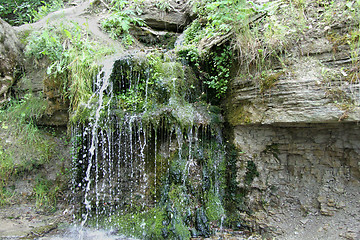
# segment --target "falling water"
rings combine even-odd
[[[129,215],[128,223],[138,218],[140,236],[144,237],[151,228],[151,222],[160,221],[162,238],[176,233],[189,237],[188,227],[192,228],[200,235],[209,236],[209,229],[203,226],[209,224],[203,212],[207,212],[210,220],[217,221],[217,208],[222,209],[220,183],[224,151],[220,134],[215,126],[210,127],[211,120],[206,105],[196,105],[185,102],[186,80],[183,73],[176,77],[177,65],[172,62],[166,64],[169,76],[163,75],[154,80],[154,71],[147,65],[135,60],[133,56],[108,61],[94,83],[94,93],[85,107],[92,110],[85,123],[80,123],[73,129],[74,143],[74,177],[73,182],[75,199],[80,199],[81,226],[89,225],[97,227],[114,224],[119,230],[135,235],[136,225],[130,227],[121,225],[121,219]],[[155,91],[159,91],[168,98],[157,100],[159,94]],[[209,197],[216,198],[208,200],[214,205],[205,202]],[[156,214],[149,219],[146,214]],[[200,205],[203,210],[197,211]],[[198,217],[201,212],[204,216]]]

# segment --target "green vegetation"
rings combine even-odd
[[[135,41],[130,32],[131,28],[138,26],[143,26],[146,24],[139,18],[135,16],[142,12],[142,1],[136,0],[137,1],[117,0],[112,0],[108,8],[111,13],[109,16],[102,20],[101,25],[104,30],[109,33],[110,37],[114,39],[121,39],[125,45],[132,45]]]
[[[233,27],[238,23],[240,28],[246,25],[249,14],[253,12],[251,8],[247,8],[246,1],[242,0],[238,1],[201,0],[203,1],[192,1],[193,9],[198,15],[198,20],[195,20],[185,31],[186,35],[185,39],[185,43],[195,45],[199,43],[201,44],[206,41],[210,41],[219,36],[223,36],[233,30]],[[209,45],[212,47],[212,44]]]
[[[224,226],[228,227],[232,229],[238,229],[241,224],[239,224],[242,220],[238,210],[244,211],[244,200],[246,193],[245,189],[240,189],[238,185],[237,176],[238,172],[237,171],[237,163],[239,159],[239,152],[237,148],[232,144],[228,144],[226,150],[226,183],[225,193],[224,200],[224,205],[226,212],[226,217]]]
[[[219,193],[215,191],[209,191],[207,195],[207,198],[205,202],[205,206],[206,216],[207,216],[209,221],[211,222],[215,222],[218,224],[216,225],[221,225],[221,220],[224,219],[225,219],[225,212],[221,198],[219,195]]]
[[[98,63],[99,60],[113,51],[100,46],[88,39],[86,32],[75,22],[70,25],[66,25],[62,24],[58,27],[49,26],[41,32],[34,32],[29,36],[26,48],[26,56],[35,60],[35,62],[44,59],[50,62],[47,71],[48,77],[48,81],[56,85],[59,89],[64,99],[70,100],[70,109],[75,110],[80,102],[86,102],[92,93],[92,81],[99,71],[100,67]]]
[[[5,0],[0,0],[0,17],[7,22],[12,25],[19,25],[23,24],[37,21],[44,17],[51,12],[53,12],[63,7],[63,0],[52,0],[46,2],[42,0],[15,0],[11,1]]]
[[[37,10],[37,11],[33,9],[32,11],[32,15],[31,22],[35,22],[40,20],[49,14],[49,13],[54,12],[64,7],[64,5],[63,0],[53,0],[49,2],[42,1],[43,6],[42,4]]]
[[[12,197],[12,193],[6,188],[9,180],[15,170],[13,160],[10,154],[6,153],[0,144],[0,206],[9,203]],[[3,123],[2,128],[7,127]]]
[[[289,3],[280,3],[280,0],[258,5],[250,1],[230,1],[205,0],[192,2],[193,7],[198,16],[185,30],[185,40],[184,45],[177,50],[178,55],[192,66],[202,81],[210,88],[209,99],[217,98],[222,99],[226,94],[229,80],[233,74],[231,70],[234,63],[242,64],[246,69],[255,64],[259,71],[266,71],[270,65],[268,60],[277,62],[283,52],[292,45],[305,29],[305,25],[303,15],[296,5]],[[271,88],[275,81],[261,81],[259,85],[261,93],[266,89]],[[256,22],[253,19],[255,16]]]
[[[222,49],[216,48],[205,57],[204,61],[208,63],[207,69],[208,68],[207,72],[209,75],[208,79],[204,80],[210,89],[214,89],[216,92],[215,96],[218,98],[224,97],[228,87],[228,83],[230,79],[230,69],[232,65],[232,60],[233,56],[232,51],[228,45]]]
[[[272,71],[268,70],[270,71],[263,71],[261,74],[259,82],[259,89],[261,94],[262,94],[274,87],[279,79],[284,73],[284,71]]]
[[[245,176],[244,181],[246,185],[251,185],[252,181],[253,183],[254,178],[259,176],[259,171],[258,173],[257,168],[254,162],[252,161],[247,161],[246,171],[246,175]]]
[[[29,93],[24,95],[24,97],[17,102],[15,101],[11,102],[6,110],[2,110],[2,112],[5,112],[8,119],[18,123],[21,124],[25,124],[31,122],[33,122],[41,118],[45,112],[47,107],[47,101],[40,95],[41,96],[36,96],[31,93]]]
[[[187,228],[184,224],[179,216],[174,215],[173,210],[163,207],[156,207],[144,212],[140,213],[136,213],[126,214],[119,216],[114,215],[111,220],[118,228],[120,233],[130,236],[145,239],[182,239],[180,240],[190,239],[190,233]]]
[[[156,7],[161,10],[163,11],[167,11],[171,10],[171,5],[168,0],[157,0],[156,3]]]
[[[101,24],[104,30],[108,32],[113,39],[115,39],[122,38],[123,42],[128,45],[131,45],[134,41],[133,37],[130,34],[130,28],[133,26],[143,26],[146,24],[139,18],[135,17],[135,13],[131,10],[127,10],[119,11],[116,10],[107,18],[102,21]]]
[[[60,188],[59,185],[55,184],[54,182],[38,176],[33,190],[34,194],[35,201],[36,201],[35,205],[37,209],[41,209],[48,212],[52,212],[56,210],[57,200]]]
[[[0,120],[2,131],[2,133],[11,136],[11,145],[6,141],[0,141],[0,176],[1,180],[0,185],[0,204],[7,204],[16,201],[13,190],[9,184],[13,177],[20,176],[26,173],[31,173],[47,163],[54,156],[55,150],[53,144],[35,124],[35,122],[41,118],[45,112],[46,108],[46,101],[40,96],[35,96],[31,94],[27,94],[19,101],[14,100],[7,106],[0,111],[1,115]]]
[[[19,102],[13,101],[11,106],[7,106],[6,110],[1,110],[2,115],[0,119],[3,123],[3,129],[10,130],[18,136],[20,141],[24,144],[23,148],[33,148],[37,155],[36,160],[29,159],[25,157],[32,164],[27,163],[23,162],[24,168],[30,170],[33,165],[40,165],[44,163],[49,160],[52,151],[52,147],[48,141],[44,138],[35,124],[36,121],[42,117],[45,112],[47,104],[45,100],[40,96],[34,96],[31,94],[27,94]]]
[[[243,101],[242,104],[238,104],[240,105],[235,107],[233,106],[229,106],[229,110],[227,112],[227,119],[229,123],[233,126],[234,126],[252,123],[251,122],[251,113],[247,110],[249,107],[251,103],[248,101]]]

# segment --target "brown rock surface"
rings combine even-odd
[[[16,76],[15,75],[17,70],[22,66],[23,60],[22,46],[15,33],[12,27],[7,23],[0,18],[0,105],[7,100],[9,96],[8,94],[10,87],[14,84]]]

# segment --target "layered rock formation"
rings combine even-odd
[[[173,1],[162,1],[164,2],[158,1],[155,5],[152,1],[144,2],[145,6],[149,6],[148,8],[144,8],[143,12],[140,16],[150,28],[157,30],[164,30],[174,32],[182,32],[187,25],[189,24],[190,20],[190,14],[188,10],[188,5],[187,1],[181,0],[175,0],[177,1],[171,0]]]
[[[248,190],[248,195],[244,199],[246,207],[242,209],[252,213],[248,215],[248,220],[256,222],[259,228],[279,235],[279,239],[309,239],[315,236],[321,239],[338,239],[342,237],[353,240],[359,237],[360,222],[354,213],[360,210],[359,202],[360,170],[359,146],[360,129],[358,123],[360,119],[359,103],[360,95],[360,83],[357,77],[356,59],[352,58],[352,51],[359,51],[350,48],[346,43],[338,44],[330,40],[327,32],[314,33],[306,38],[284,56],[282,65],[272,65],[272,69],[257,75],[247,69],[232,81],[232,90],[226,102],[226,117],[231,127],[233,142],[240,152],[237,164],[238,169],[237,180],[239,188]],[[256,166],[252,181],[248,182],[249,170],[249,162]],[[335,28],[332,34],[338,34],[339,28]]]

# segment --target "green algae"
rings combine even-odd
[[[245,101],[241,104],[237,104],[239,105],[236,107],[231,106],[229,110],[227,111],[227,115],[226,117],[228,122],[233,126],[248,124],[252,123],[251,122],[251,113],[247,110],[248,106],[252,103]]]
[[[121,126],[127,126],[131,118],[129,137],[146,142],[142,150],[144,164],[143,166],[147,181],[146,189],[142,194],[137,194],[134,188],[134,194],[128,197],[121,197],[127,201],[121,204],[121,200],[91,200],[91,216],[101,214],[90,225],[112,227],[122,234],[143,239],[188,239],[192,236],[201,236],[208,237],[213,233],[211,226],[219,227],[225,217],[225,212],[223,200],[226,168],[225,151],[222,143],[221,128],[223,121],[220,108],[212,105],[203,100],[202,92],[193,72],[190,68],[172,60],[160,53],[154,53],[139,61],[133,58],[115,61],[114,71],[110,79],[114,85],[112,98],[108,94],[103,100],[105,106],[100,113],[100,117],[98,135],[105,128],[104,132],[121,133]],[[90,121],[94,116],[94,109],[85,109],[93,104],[89,103],[75,116],[78,122]],[[92,137],[87,134],[84,139],[79,140],[80,145],[88,146]],[[88,157],[84,149],[77,148],[77,155],[82,162],[84,154]],[[84,173],[77,173],[77,182],[84,178]],[[75,162],[76,168],[85,169],[82,165]],[[102,162],[97,162],[96,168],[100,169]],[[128,152],[134,156],[139,153]],[[106,216],[106,212],[110,212],[110,216]],[[106,139],[103,145],[107,145]]]

